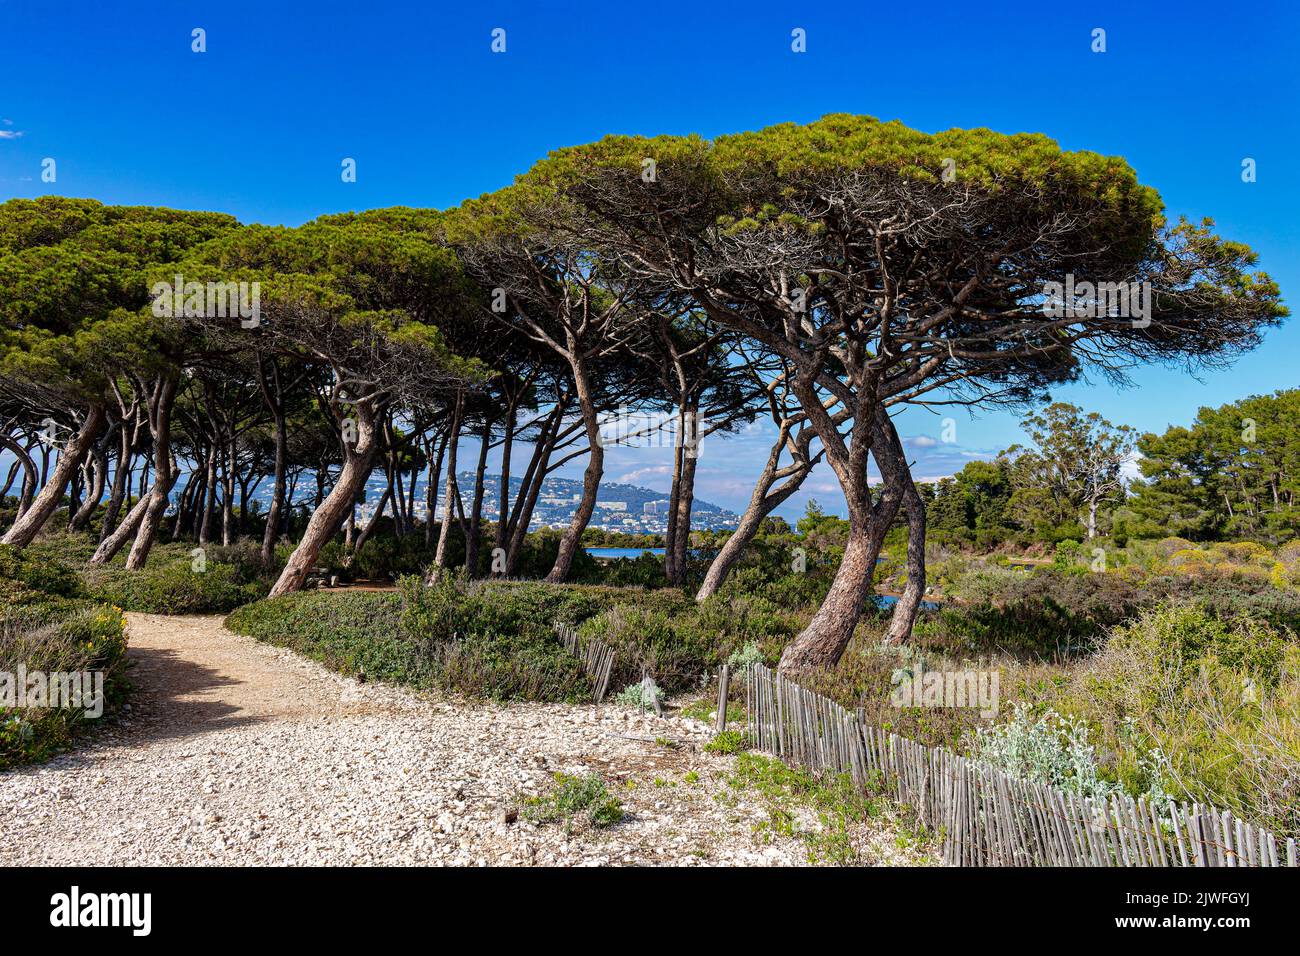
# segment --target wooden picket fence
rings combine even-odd
[[[932,748],[867,725],[860,716],[758,664],[745,671],[747,737],[751,745],[810,771],[848,774],[859,787],[882,786],[901,803],[913,808],[923,823],[940,836],[944,861],[951,865],[988,866],[1299,866],[1296,839],[1285,840],[1213,807],[1182,803],[1158,810],[1144,799],[1117,795],[1104,799],[1083,798],[1050,786],[1014,777],[943,748]]]
[[[561,644],[572,654],[582,662],[585,672],[592,681],[594,689],[593,696],[594,703],[600,704],[607,692],[615,655],[613,649],[597,639],[582,639],[577,629],[560,622],[555,622],[554,627]]]

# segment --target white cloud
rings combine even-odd
[[[640,468],[626,473],[616,479],[614,483],[634,484],[645,479],[672,475],[672,467],[667,465],[659,465]]]
[[[918,448],[932,448],[937,446],[938,442],[935,438],[925,435],[920,435],[905,439],[905,444]]]
[[[0,129],[0,139],[15,139],[24,136],[23,131]]]

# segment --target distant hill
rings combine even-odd
[[[666,528],[666,515],[662,513],[645,514],[645,505],[656,502],[666,509],[668,493],[628,484],[603,482],[599,491],[596,510],[591,523],[593,527],[634,532],[663,532]],[[581,480],[551,477],[544,482],[534,514],[534,525],[563,524],[571,520],[575,505],[582,493]],[[710,502],[695,497],[692,514],[692,528],[699,529],[734,528],[739,516]],[[485,477],[486,494],[495,501],[499,475]],[[473,475],[468,473],[460,476],[462,488],[472,487]],[[513,498],[520,488],[520,480],[512,476],[510,493]]]
[[[666,515],[660,512],[645,514],[645,505],[660,501],[665,509],[669,493],[622,483],[602,483],[591,527],[635,533],[661,533],[666,530]],[[582,492],[582,481],[549,476],[544,482],[530,527],[567,524],[571,520],[576,502]],[[739,520],[737,515],[713,503],[695,497],[692,514],[692,528],[698,530],[734,528]],[[382,494],[385,484],[384,473],[377,469],[370,477],[359,515],[364,517]],[[500,475],[486,475],[484,481],[484,513],[490,518],[497,513]],[[473,493],[474,475],[470,472],[459,472],[458,476],[461,492],[467,507]],[[416,513],[422,516],[425,497],[425,482],[422,476],[415,487]],[[265,505],[269,500],[271,487],[269,482],[262,482],[255,495]],[[520,478],[512,475],[509,495],[512,502],[522,486]]]

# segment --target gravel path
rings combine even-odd
[[[76,751],[42,765],[0,774],[0,864],[160,865],[249,864],[803,864],[809,858],[804,840],[760,826],[769,816],[762,795],[727,786],[735,758],[703,752],[711,733],[703,723],[677,717],[654,718],[619,707],[475,704],[347,679],[297,655],[228,632],[218,617],[128,615],[135,693],[131,710]],[[543,792],[557,772],[599,772],[622,799],[629,816],[607,830],[536,827],[505,812],[523,795]],[[930,863],[933,857],[914,849],[900,849],[891,819],[876,818],[852,835],[865,863]],[[806,813],[801,825],[816,830],[815,815]]]

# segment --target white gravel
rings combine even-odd
[[[719,800],[735,759],[702,751],[712,732],[698,721],[640,715],[620,706],[480,705],[346,679],[294,654],[228,632],[216,617],[129,616],[136,693],[131,711],[76,751],[42,765],[0,774],[0,865],[409,864],[502,865],[718,864],[789,865],[808,861],[803,840],[754,830],[767,816],[760,796],[743,790],[736,801]],[[521,795],[544,791],[558,772],[599,772],[623,801],[628,817],[607,830],[540,827],[506,817]],[[854,838],[868,863],[930,863],[932,856],[898,848],[890,820],[876,817]]]

